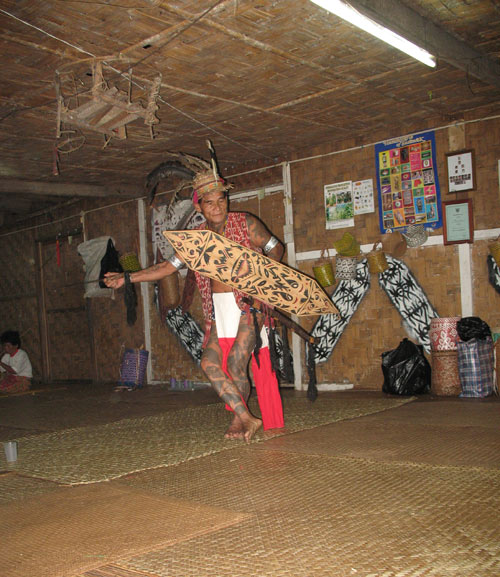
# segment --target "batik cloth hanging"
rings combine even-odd
[[[429,301],[424,291],[406,265],[397,259],[387,256],[389,267],[379,275],[379,284],[398,311],[403,319],[403,325],[411,337],[424,347],[426,352],[430,352],[431,348],[429,332],[432,319],[439,316]]]
[[[320,317],[315,324],[311,332],[311,336],[315,337],[315,342],[314,346],[316,363],[325,362],[331,355],[335,346],[340,338],[345,328],[366,294],[370,286],[370,275],[367,264],[367,260],[365,258],[357,264],[355,279],[349,280],[344,280],[339,282],[332,296],[332,300],[339,313],[338,315],[327,314]]]

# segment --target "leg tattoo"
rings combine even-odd
[[[230,378],[225,373],[222,368],[222,351],[219,344],[215,326],[213,326],[209,339],[201,360],[201,366],[212,386],[219,396],[234,412],[233,420],[225,435],[229,438],[242,438],[248,443],[262,424],[261,420],[254,417],[249,411],[246,405],[250,392],[250,385],[247,374],[248,363],[255,343],[255,335],[253,325],[248,325],[246,317],[242,317],[236,338],[228,357],[227,368]]]

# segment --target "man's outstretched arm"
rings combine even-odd
[[[151,266],[145,269],[136,272],[130,273],[130,279],[132,283],[149,282],[159,280],[173,273],[183,266],[182,261],[176,255],[170,259]],[[104,282],[108,288],[119,289],[124,283],[124,273],[106,273],[104,276]]]

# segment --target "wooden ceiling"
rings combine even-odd
[[[333,151],[341,142],[368,143],[399,135],[400,126],[407,126],[408,132],[499,113],[500,97],[500,2],[496,0],[351,0],[351,4],[437,54],[438,66],[432,70],[346,23],[307,0],[0,0],[1,85],[0,90],[0,226],[11,226],[32,214],[86,196],[142,196],[146,174],[164,160],[168,151],[181,151],[207,158],[206,139],[212,139],[224,173],[241,164],[273,164],[327,143]]]

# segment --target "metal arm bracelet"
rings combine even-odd
[[[178,270],[184,267],[184,263],[174,254],[166,261],[169,262],[173,265],[176,270]]]
[[[263,246],[263,251],[266,255],[270,253],[273,249],[275,247],[278,245],[279,241],[276,237],[272,236],[271,237],[264,247]]]

